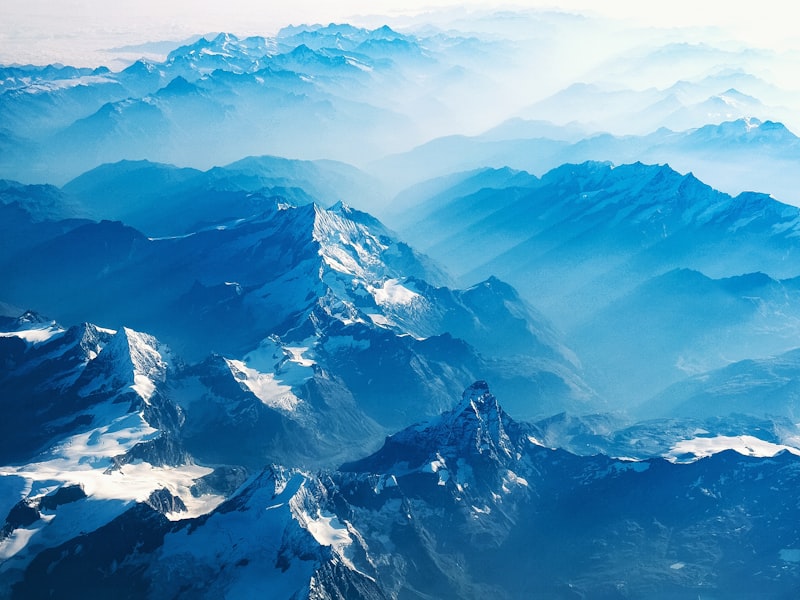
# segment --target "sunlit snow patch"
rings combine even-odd
[[[527,438],[530,443],[537,446],[544,447],[544,444],[534,437],[529,435]]]
[[[289,355],[289,361],[303,367],[312,367],[315,363],[310,359],[305,357],[304,355],[309,349],[306,347],[287,347],[285,349]]]
[[[29,527],[15,529],[12,535],[0,542],[0,559],[7,560],[20,554],[30,542],[49,547],[56,546],[79,534],[81,529],[96,529],[122,514],[133,502],[146,502],[154,491],[165,489],[185,503],[186,511],[165,514],[169,519],[180,519],[198,516],[211,511],[224,500],[223,496],[209,494],[196,497],[190,492],[197,479],[211,473],[213,469],[189,464],[178,467],[155,466],[143,461],[135,461],[116,468],[114,459],[130,451],[135,445],[156,438],[160,432],[147,423],[140,412],[128,412],[130,405],[109,400],[91,407],[92,420],[103,424],[95,429],[70,436],[32,462],[22,466],[0,467],[0,489],[13,490],[17,501],[23,498],[36,499],[49,493],[61,486],[76,485],[82,488],[86,496],[80,509],[70,504],[60,506],[50,514],[45,513]],[[81,510],[81,517],[77,516],[76,510]],[[15,482],[24,482],[21,488]],[[14,559],[25,561],[24,556]]]
[[[37,328],[27,329],[19,331],[7,332],[0,332],[0,337],[5,337],[9,338],[14,337],[21,339],[31,345],[37,345],[63,335],[66,330],[55,323],[55,321]]]
[[[395,326],[395,323],[382,314],[371,314],[366,314],[375,325],[386,328],[391,328]]]
[[[503,478],[502,489],[504,493],[509,494],[512,490],[511,486],[514,485],[519,486],[528,487],[528,483],[527,480],[519,476],[511,470],[507,470]]]
[[[29,481],[35,491],[37,482],[49,481],[58,484],[82,484],[87,495],[99,499],[116,499],[128,501],[145,501],[153,490],[169,487],[176,494],[182,490],[189,499],[188,489],[196,478],[209,474],[213,469],[185,464],[179,468],[165,467],[156,467],[144,462],[129,463],[118,469],[110,469],[113,465],[113,458],[125,454],[137,444],[157,437],[161,433],[146,422],[140,412],[128,412],[128,405],[110,400],[92,407],[93,420],[104,424],[94,429],[71,436],[42,455],[38,461],[23,466],[0,468],[0,475],[16,475]]]
[[[293,411],[301,400],[294,395],[291,387],[280,382],[273,373],[263,373],[247,366],[243,361],[225,359],[235,378],[245,386],[263,403],[272,408],[288,411]]]
[[[11,559],[24,550],[30,542],[47,547],[54,547],[86,531],[99,528],[125,512],[135,502],[144,502],[157,490],[166,489],[185,503],[186,511],[165,514],[168,519],[175,520],[196,517],[210,512],[225,500],[224,496],[207,494],[196,498],[190,491],[197,479],[210,473],[213,469],[192,465],[184,465],[180,467],[156,467],[147,463],[129,464],[122,469],[110,472],[83,464],[73,470],[62,472],[63,463],[59,461],[32,464],[15,469],[6,467],[0,470],[0,479],[18,476],[29,482],[30,489],[43,491],[54,482],[65,485],[81,485],[87,496],[80,504],[59,506],[52,514],[42,513],[41,518],[30,526],[15,529],[8,538],[0,540],[0,561]],[[29,498],[45,495],[32,493]]]
[[[315,340],[309,339],[296,346],[283,346],[277,338],[267,338],[261,342],[258,348],[247,354],[242,361],[225,359],[234,376],[266,405],[280,410],[291,411],[295,410],[301,401],[292,391],[293,387],[302,385],[314,375],[315,362],[311,348]]]
[[[443,486],[450,480],[450,474],[445,461],[443,457],[437,452],[435,460],[425,464],[421,467],[420,471],[424,473],[434,473],[438,475],[438,485]]]
[[[419,298],[419,294],[400,284],[398,279],[388,279],[383,284],[381,288],[376,288],[371,291],[377,304],[382,305],[394,305],[399,304],[404,305],[411,304],[415,299]]]
[[[309,532],[320,545],[327,546],[331,546],[338,549],[350,544],[352,541],[347,527],[340,522],[337,517],[333,515],[329,516],[319,512],[314,519],[309,516],[305,522],[305,526]]]
[[[800,457],[800,450],[789,446],[771,443],[749,435],[737,436],[698,437],[677,442],[665,456],[673,462],[689,462],[728,450],[733,450],[745,456],[762,457],[771,457],[782,451],[787,451]]]

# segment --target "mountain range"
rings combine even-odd
[[[603,395],[614,395],[617,404],[643,401],[653,391],[695,373],[723,366],[730,361],[767,356],[793,349],[795,253],[798,210],[762,194],[747,193],[732,197],[709,187],[690,174],[685,176],[664,165],[590,163],[563,165],[538,178],[524,172],[487,169],[451,176],[411,190],[398,199],[406,209],[394,222],[412,244],[439,261],[462,283],[491,273],[508,280],[520,290],[521,296],[549,315],[588,367],[588,381]],[[614,367],[620,363],[634,367],[622,376]],[[470,242],[481,238],[480,247]]]
[[[792,505],[780,491],[793,485],[799,433],[793,421],[793,352],[777,359],[758,358],[774,349],[793,305],[794,281],[757,274],[717,279],[664,261],[698,257],[719,270],[751,260],[780,273],[791,251],[796,210],[764,196],[732,198],[663,166],[566,165],[542,178],[504,168],[433,181],[413,191],[433,198],[409,206],[429,209],[421,239],[481,240],[480,256],[499,266],[496,239],[529,235],[521,211],[538,214],[539,235],[563,241],[560,293],[581,268],[567,230],[592,249],[611,248],[621,258],[605,286],[621,290],[582,315],[566,337],[512,287],[493,276],[460,290],[433,261],[412,249],[372,216],[339,202],[328,207],[263,194],[231,216],[219,198],[207,206],[227,219],[196,228],[168,220],[181,234],[153,238],[119,221],[95,221],[85,216],[102,189],[124,191],[133,172],[160,194],[144,215],[155,225],[210,175],[147,163],[119,163],[86,175],[64,189],[8,183],[1,209],[16,219],[1,268],[7,301],[31,303],[79,325],[70,327],[31,311],[2,318],[3,443],[0,450],[6,519],[0,544],[4,590],[10,597],[64,596],[127,589],[132,597],[211,597],[262,590],[282,596],[367,598],[544,594],[555,598],[595,594],[731,593],[742,588],[784,595],[797,584]],[[307,177],[317,191],[329,175],[316,165],[270,159],[245,160],[253,190],[279,168]],[[704,372],[686,380],[664,373],[672,352],[690,354],[679,370]],[[743,361],[716,371],[711,348],[735,352],[738,338]],[[622,363],[634,366],[613,388],[597,375]],[[726,243],[739,254],[704,257],[697,249]],[[503,393],[514,419],[499,406],[484,379]],[[537,274],[535,301],[545,299],[547,278]],[[95,203],[112,216],[130,205]],[[540,557],[526,551],[532,542],[551,551]],[[449,254],[470,261],[465,245]],[[235,182],[243,171],[223,168]]]
[[[313,599],[794,597],[800,585],[800,541],[796,532],[800,439],[798,398],[800,307],[796,114],[800,97],[790,89],[798,55],[744,46],[715,31],[639,29],[595,17],[552,11],[464,11],[350,24],[290,25],[269,36],[213,33],[179,42],[121,46],[107,52],[148,52],[123,68],[0,64],[0,591],[7,598],[308,598]]]
[[[555,597],[755,593],[783,598],[798,586],[797,553],[789,524],[796,518],[796,506],[781,490],[797,478],[798,457],[784,450],[767,461],[727,451],[684,465],[663,460],[627,461],[598,456],[581,457],[540,445],[537,427],[514,421],[502,409],[483,381],[474,383],[450,412],[390,436],[378,453],[318,474],[272,466],[247,480],[231,498],[203,516],[171,521],[149,503],[137,503],[103,526],[43,551],[27,564],[10,597],[92,594],[124,589],[130,597],[213,597],[251,593],[319,598],[462,597],[540,595]],[[81,488],[63,488],[42,498],[36,506],[11,510],[18,522],[49,516],[48,529],[73,515],[74,508],[89,502]]]
[[[667,164],[683,174],[691,173],[717,189],[735,195],[747,191],[766,192],[780,201],[797,204],[800,200],[797,194],[798,185],[792,166],[800,155],[800,141],[783,123],[748,116],[726,115],[703,126],[671,129],[663,126],[649,133],[623,135],[592,131],[575,123],[559,127],[547,121],[515,118],[479,135],[472,136],[456,135],[435,139],[404,153],[387,156],[372,164],[370,168],[403,196],[408,193],[407,188],[427,180],[489,167],[498,169],[509,168],[541,175],[565,163],[582,163],[588,161],[610,162],[621,165],[639,161],[651,164]],[[403,211],[402,205],[387,208],[392,216]]]
[[[186,358],[196,362],[213,352],[242,357],[271,336],[278,336],[283,344],[303,347],[322,361],[342,365],[361,355],[365,367],[342,374],[384,420],[399,425],[390,415],[405,413],[406,408],[389,410],[377,407],[399,391],[390,381],[404,373],[409,386],[421,384],[428,390],[417,406],[430,406],[422,414],[440,408],[430,396],[446,399],[471,379],[493,373],[518,393],[558,406],[562,399],[582,403],[594,397],[580,380],[578,364],[543,317],[524,304],[513,289],[492,277],[464,291],[446,288],[447,278],[429,261],[398,240],[374,218],[339,203],[326,210],[313,203],[295,207],[275,199],[260,198],[245,207],[266,211],[176,236],[155,239],[119,222],[63,221],[61,227],[47,223],[57,234],[46,240],[27,235],[22,246],[10,250],[2,268],[6,298],[12,304],[27,303],[68,323],[88,321],[122,324],[153,333]],[[411,388],[401,392],[398,402],[408,402]],[[148,218],[158,221],[163,213],[151,209]],[[28,226],[38,232],[42,226],[30,218]],[[530,416],[544,409],[530,407],[523,412]],[[163,204],[167,219],[174,208]],[[105,249],[101,254],[90,251],[94,246]],[[379,365],[395,365],[389,373]]]
[[[255,37],[241,38],[226,32],[172,50],[161,63],[140,59],[121,71],[16,66],[4,68],[5,79],[0,95],[0,147],[15,151],[2,154],[0,176],[31,182],[63,183],[100,164],[122,160],[150,160],[205,169],[247,156],[268,154],[308,159],[328,158],[360,163],[386,148],[402,148],[422,139],[423,131],[447,131],[456,111],[448,110],[449,98],[464,98],[464,91],[476,89],[475,74],[463,59],[465,47],[471,57],[485,50],[495,56],[498,51],[474,38],[439,35],[420,36],[399,33],[386,26],[372,30],[335,24],[324,27],[288,27],[273,38]],[[426,124],[410,117],[421,111],[432,115]],[[458,111],[466,111],[473,105],[469,102]],[[479,76],[477,86],[486,84]]]

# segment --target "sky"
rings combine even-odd
[[[341,0],[337,1],[293,0],[286,2],[247,0],[139,0],[135,2],[116,0],[0,0],[0,20],[4,24],[0,33],[0,62],[45,64],[51,62],[91,66],[107,62],[114,53],[97,51],[121,46],[161,40],[181,41],[193,35],[225,30],[237,34],[273,34],[283,25],[316,22],[371,22],[367,15],[387,15],[389,20],[398,16],[425,12],[433,7],[446,8],[460,7],[472,11],[498,7],[552,8],[575,12],[588,12],[625,20],[637,25],[664,27],[713,26],[726,28],[737,38],[760,47],[800,48],[790,3],[780,0],[761,0],[757,3],[734,0],[559,0],[535,0],[513,3],[491,0],[402,0]]]

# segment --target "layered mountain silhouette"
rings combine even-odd
[[[724,42],[683,42],[679,30],[632,31],[611,22],[557,11],[436,12],[369,25],[295,25],[268,37],[213,33],[176,43],[151,42],[107,51],[149,54],[121,69],[0,64],[0,596],[12,598],[309,598],[313,599],[793,597],[800,586],[800,544],[796,534],[800,436],[797,414],[800,218],[797,180],[799,96],[785,87],[797,70],[796,56]]]
[[[589,163],[560,166],[540,178],[512,170],[481,170],[420,185],[397,198],[407,206],[400,227],[411,243],[442,262],[463,284],[493,273],[517,286],[521,295],[553,319],[589,367],[592,384],[621,403],[640,401],[684,376],[723,366],[729,361],[773,355],[793,348],[795,267],[791,258],[797,251],[798,210],[762,194],[748,193],[733,197],[709,187],[692,175],[682,175],[665,165]],[[622,375],[613,365],[625,364],[632,368]]]
[[[205,516],[170,522],[149,504],[138,503],[104,526],[39,554],[29,563],[10,597],[124,589],[146,597],[208,597],[257,591],[289,597],[295,594],[319,598],[386,598],[400,595],[478,598],[489,592],[507,598],[528,594],[567,597],[577,594],[728,593],[788,594],[797,584],[791,528],[797,508],[774,484],[793,485],[798,458],[784,451],[767,462],[728,451],[688,464],[673,464],[659,458],[637,463],[598,456],[584,458],[539,445],[536,427],[513,421],[502,409],[483,381],[466,389],[460,403],[438,418],[392,435],[376,454],[336,470],[315,474],[272,466],[247,482],[229,499]],[[58,522],[66,506],[80,506],[91,499],[65,492],[44,497]],[[735,481],[726,474],[740,473]]]

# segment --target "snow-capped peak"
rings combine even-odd
[[[459,471],[464,463],[494,465],[490,469],[504,472],[518,459],[525,448],[534,445],[533,431],[527,425],[518,423],[509,417],[501,407],[485,381],[477,381],[466,389],[461,400],[455,408],[427,422],[411,426],[388,438],[383,448],[367,459],[343,466],[344,470],[380,472],[399,474],[410,471],[434,472]]]
[[[97,368],[102,368],[104,377],[93,379],[87,387],[82,390],[83,396],[99,390],[126,387],[132,390],[147,403],[155,391],[157,384],[165,381],[168,364],[161,352],[165,350],[153,336],[124,327],[113,336],[96,360]]]
[[[320,279],[327,290],[319,298],[318,304],[325,313],[347,323],[357,322],[370,323],[383,328],[393,329],[418,337],[426,337],[429,333],[416,322],[427,309],[427,304],[422,296],[408,285],[405,269],[411,264],[411,272],[424,275],[425,268],[411,251],[395,240],[377,219],[353,209],[341,202],[328,209],[313,205],[314,217],[312,237],[318,246],[317,252],[322,261],[319,273]]]
[[[8,323],[2,328],[6,331],[0,331],[0,337],[14,337],[19,338],[31,345],[37,345],[51,340],[64,334],[66,330],[55,321],[47,318],[32,311],[26,311],[24,314]]]
[[[380,275],[382,264],[379,258],[381,253],[387,249],[387,245],[382,243],[368,228],[348,218],[345,205],[338,204],[334,210],[326,210],[314,204],[315,216],[313,234],[313,239],[320,244],[320,254],[327,265],[341,273],[368,280]]]

